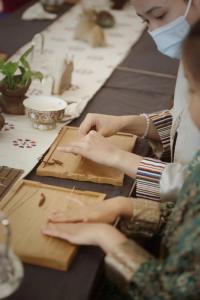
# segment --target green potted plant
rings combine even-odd
[[[33,50],[33,47],[31,47],[22,55],[18,61],[6,61],[0,60],[0,74],[1,78],[0,83],[0,90],[1,94],[0,99],[0,104],[2,108],[3,112],[10,114],[20,115],[24,114],[24,110],[23,101],[25,99],[25,95],[33,79],[37,79],[42,80],[43,76],[41,72],[32,71],[28,62],[27,58]]]

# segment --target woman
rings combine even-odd
[[[196,129],[193,125],[190,117],[186,109],[186,82],[182,73],[182,68],[180,68],[175,95],[174,106],[173,111],[165,111],[149,115],[145,114],[138,116],[110,116],[94,114],[89,114],[80,126],[81,139],[78,141],[68,146],[60,148],[61,151],[75,153],[102,164],[118,168],[130,176],[136,179],[137,184],[136,189],[137,197],[146,199],[162,201],[168,198],[174,199],[183,182],[183,174],[185,166],[193,157],[200,145],[200,137]],[[181,44],[189,30],[190,26],[200,17],[200,0],[179,0],[170,1],[162,0],[133,0],[138,15],[148,24],[149,32],[155,41],[160,51],[169,56],[175,58],[180,58]],[[142,137],[149,139],[153,145],[157,158],[161,160],[146,158],[125,152],[115,147],[108,142],[104,137],[114,135],[118,131],[123,131],[130,132]],[[171,163],[166,163],[165,157],[171,155]]]
[[[137,300],[173,300],[200,299],[200,254],[199,250],[200,246],[200,150],[196,155],[185,172],[186,178],[173,211],[164,229],[164,236],[162,240],[162,249],[159,260],[154,257],[134,242],[128,239],[116,229],[110,225],[102,224],[85,224],[81,223],[75,224],[49,224],[43,231],[44,234],[64,239],[76,244],[91,244],[100,246],[106,252],[106,263],[108,268],[108,272],[115,283],[120,284],[129,294],[132,299]],[[192,29],[184,45],[183,60],[185,71],[189,84],[189,111],[192,121],[200,134],[200,67],[200,21]],[[158,212],[160,220],[163,218],[158,207]],[[56,216],[52,216],[51,218],[57,222]],[[159,205],[154,200],[152,203]]]

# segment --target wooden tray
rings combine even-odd
[[[10,220],[12,227],[12,247],[15,252],[22,260],[24,262],[60,270],[67,270],[77,250],[77,247],[59,239],[44,236],[41,232],[41,228],[47,223],[47,218],[50,212],[57,210],[64,210],[69,213],[77,207],[77,201],[80,201],[88,205],[92,205],[101,201],[105,198],[105,194],[98,193],[94,192],[74,190],[47,185],[36,182],[24,180],[21,180],[15,185],[0,203],[0,210],[4,211]],[[41,192],[45,195],[46,199],[42,206],[41,206]],[[68,200],[70,199],[74,199],[74,201]]]
[[[66,145],[70,143],[74,140],[78,138],[78,133],[77,128],[73,127],[65,126],[61,131],[54,143],[52,145],[49,151],[39,166],[37,170],[37,175],[44,176],[51,176],[61,178],[65,178],[72,179],[80,181],[88,181],[98,183],[104,183],[119,186],[123,185],[124,173],[116,169],[111,167],[107,167],[93,162],[78,155],[70,154],[63,153],[57,150],[57,147]],[[119,133],[114,136],[108,138],[112,143],[116,145],[120,148],[127,151],[131,152],[135,144],[136,140],[136,136],[129,134],[123,133]],[[54,159],[61,161],[64,164],[60,165],[56,164],[50,166]]]
[[[12,186],[17,180],[21,175],[23,172],[23,170],[18,169],[10,168],[6,166],[0,166],[0,200],[2,199]]]

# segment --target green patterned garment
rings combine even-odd
[[[176,204],[165,228],[162,243],[168,251],[167,255],[159,260],[150,260],[141,267],[134,276],[130,285],[129,294],[131,299],[138,300],[144,300],[148,299],[157,300],[174,300],[191,300],[196,299],[200,300],[200,150],[189,166],[187,172],[187,177]]]

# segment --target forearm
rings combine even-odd
[[[133,277],[140,267],[142,265],[151,258],[151,255],[136,243],[130,240],[124,240],[124,242],[116,244],[114,248],[106,253],[107,254],[105,258],[106,268],[107,277],[117,285],[123,290],[128,292],[132,277]]]
[[[143,136],[145,132],[147,124],[145,117],[141,115],[134,115],[132,116],[122,116],[120,122],[121,120],[122,127],[122,131],[134,134],[138,136]],[[154,122],[150,122],[150,125],[147,138],[157,141],[160,141],[160,137],[159,136],[156,128],[153,123]]]
[[[126,151],[120,150],[118,151],[117,152],[115,157],[113,160],[113,167],[114,167],[120,170],[127,175],[133,178],[136,178],[137,172],[139,166],[141,161],[142,161],[143,157],[140,156]]]
[[[131,240],[126,240],[124,243],[116,245],[107,255],[105,260],[107,275],[116,285],[128,293],[131,299],[138,299],[142,300],[151,299],[160,299],[164,300],[175,299],[198,299],[197,295],[199,278],[198,265],[199,261],[198,248],[193,249],[186,246],[183,241],[179,243],[180,248],[177,247],[176,251],[171,252],[166,258],[159,260],[153,257],[141,247]],[[181,249],[185,247],[185,252]]]
[[[130,218],[133,216],[134,206],[134,198],[118,196],[119,197],[112,198],[106,201],[109,205],[109,209],[112,210],[114,209],[118,217]]]

